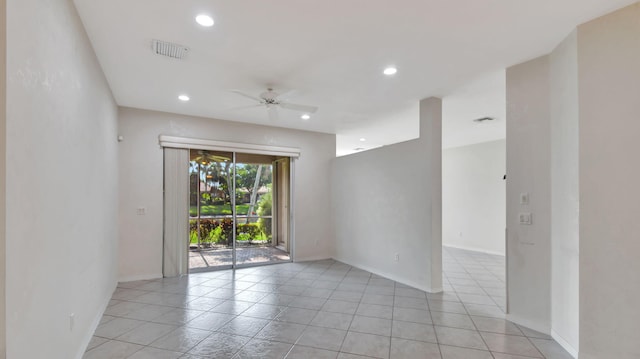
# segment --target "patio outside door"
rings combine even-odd
[[[279,192],[289,191],[289,173],[282,170],[282,163],[289,163],[289,157],[280,158],[276,156],[201,150],[190,150],[190,162],[189,261],[190,271],[221,269],[287,261],[291,261],[288,240],[277,240],[283,234],[282,227],[288,227],[289,216],[280,216],[276,215],[289,205],[282,200],[288,200],[289,196],[283,196]],[[287,177],[286,181],[279,178]]]

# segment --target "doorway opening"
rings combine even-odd
[[[507,313],[506,248],[505,232],[506,224],[506,121],[506,73],[503,68],[483,75],[453,91],[442,100],[442,231],[444,283],[445,290],[453,292],[462,300],[474,305],[482,305],[484,312]]]
[[[189,201],[189,271],[195,271],[225,269],[291,261],[289,232],[290,206],[290,157],[192,149],[189,155],[189,176],[190,180]]]

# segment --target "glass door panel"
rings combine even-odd
[[[237,214],[236,237],[236,265],[242,266],[291,260],[289,254],[276,248],[277,242],[274,238],[273,216],[274,210],[273,183],[273,169],[276,158],[273,156],[245,154],[236,154],[236,208]]]
[[[190,150],[190,211],[189,256],[190,270],[228,268],[233,265],[233,166],[233,153],[201,150]]]

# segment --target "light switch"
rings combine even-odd
[[[524,204],[529,204],[529,193],[525,193],[527,192],[523,193],[520,193],[520,204],[526,205]]]
[[[532,214],[530,213],[520,213],[519,216],[519,224],[524,225],[531,225],[532,223]]]

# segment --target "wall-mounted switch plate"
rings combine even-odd
[[[520,193],[520,204],[524,205],[529,204],[529,193],[525,193],[527,192],[523,193]]]
[[[519,213],[519,224],[524,225],[531,225],[532,223],[532,214],[530,213]]]

